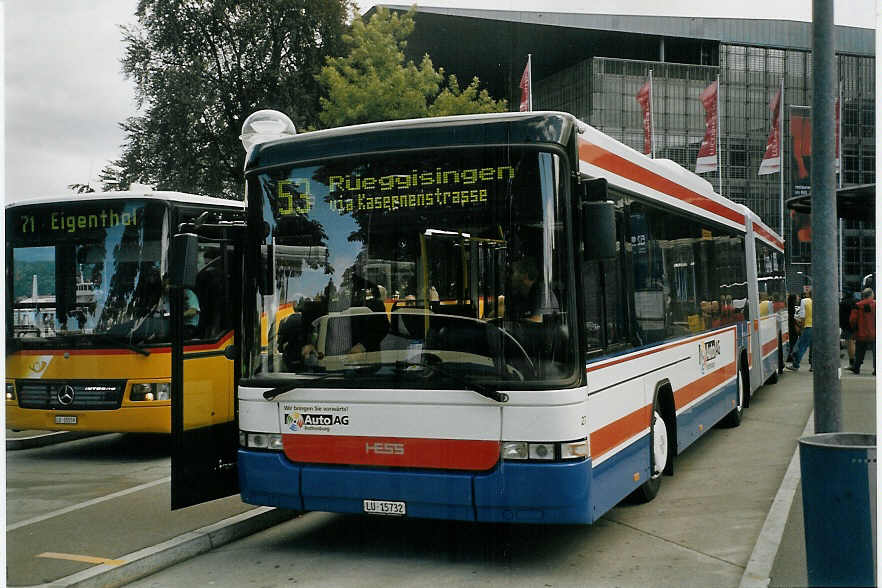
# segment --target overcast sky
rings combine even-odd
[[[4,4],[5,116],[6,127],[5,156],[5,196],[7,200],[67,192],[67,184],[93,182],[102,166],[119,155],[123,135],[117,124],[135,113],[132,84],[123,78],[119,62],[122,52],[120,25],[134,23],[135,0],[5,0]],[[592,0],[553,0],[540,4],[548,12],[588,12],[608,14],[660,14],[682,16],[767,18],[811,21],[811,0],[742,0],[738,2],[709,2],[705,0]],[[876,18],[873,0],[836,0],[835,9],[837,24],[873,28]],[[427,0],[420,5],[529,11],[537,9],[535,0],[498,0],[483,2],[472,0]],[[374,3],[361,0],[363,10]],[[388,2],[407,6],[412,2]]]

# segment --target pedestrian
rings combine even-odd
[[[810,347],[812,340],[812,306],[811,291],[809,288],[806,292],[795,315],[797,325],[801,325],[801,333],[795,350],[792,359],[792,365],[787,366],[788,369],[795,371],[799,369],[800,362],[806,350]]]
[[[875,375],[876,364],[875,357],[875,307],[874,294],[872,288],[865,288],[862,292],[862,300],[856,304],[851,313],[850,321],[855,337],[855,361],[851,371],[858,375],[866,352],[869,349],[873,355],[873,375]]]
[[[854,334],[850,324],[851,316],[851,312],[857,302],[860,298],[860,292],[854,292],[850,289],[846,289],[840,302],[839,307],[839,323],[842,334],[842,338],[845,342],[850,368],[854,367],[855,345]]]
[[[786,361],[790,363],[793,361],[793,356],[800,334],[800,329],[795,317],[799,301],[797,294],[790,294],[787,299],[788,324],[789,346]]]

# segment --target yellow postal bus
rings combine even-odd
[[[189,364],[187,392],[195,403],[214,402],[213,397],[231,398],[236,364],[224,355],[237,339],[236,324],[227,311],[240,294],[225,286],[240,270],[239,258],[223,239],[224,227],[241,220],[245,207],[242,202],[171,192],[119,192],[27,200],[9,204],[6,209],[6,415],[8,428],[105,432],[170,432],[172,326],[168,296],[169,240],[178,231],[200,227],[200,233],[218,236],[198,242],[199,273],[195,287],[184,292],[181,331],[185,351],[195,360]],[[232,400],[219,404],[212,416],[222,422],[234,418]]]

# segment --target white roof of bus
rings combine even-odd
[[[136,199],[157,200],[197,205],[226,206],[244,209],[246,205],[244,202],[214,197],[196,195],[172,191],[115,191],[113,192],[100,192],[80,194],[68,194],[22,199],[7,203],[6,208],[38,204],[65,203],[80,202],[84,203],[109,200],[130,199]]]
[[[497,119],[526,118],[540,114],[557,114],[572,118],[577,126],[580,138],[592,144],[618,159],[630,163],[631,171],[642,170],[638,175],[646,176],[662,182],[646,182],[635,176],[621,175],[602,164],[596,166],[583,158],[579,170],[593,177],[606,177],[612,185],[647,196],[658,201],[704,216],[708,216],[721,223],[744,230],[748,216],[772,235],[780,247],[784,241],[744,205],[732,201],[715,192],[710,182],[670,160],[651,158],[620,142],[567,113],[550,111],[546,112],[535,111],[519,113],[511,112],[386,121],[316,131],[297,136],[345,135],[355,131],[367,131],[407,127],[411,128],[447,122],[458,122],[467,123]],[[669,191],[663,185],[675,184],[680,187]]]
[[[580,136],[580,171],[592,177],[605,177],[610,184],[625,190],[642,195],[662,203],[713,219],[726,225],[746,230],[746,220],[749,209],[716,193],[709,181],[672,161],[664,159],[653,159],[618,141],[585,123],[581,123]]]

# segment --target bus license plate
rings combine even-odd
[[[363,500],[363,508],[364,512],[369,514],[390,515],[401,516],[406,515],[406,503],[402,501]]]
[[[55,424],[77,424],[77,416],[55,416]]]

